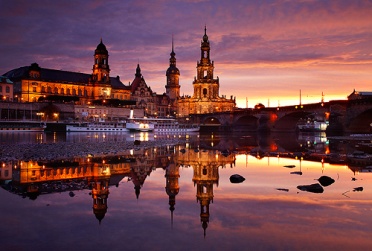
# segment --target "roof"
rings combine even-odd
[[[11,84],[13,83],[10,79],[4,76],[0,76],[0,83],[4,83]]]
[[[356,91],[354,88],[354,90],[349,96],[348,94],[348,99],[352,98],[356,99],[355,98],[359,97],[359,99],[363,97],[367,97],[368,98],[372,97],[372,92],[364,91]]]
[[[40,68],[40,80],[52,82],[75,83],[84,83],[82,84],[88,83],[91,76],[91,74],[59,70],[52,69]],[[13,81],[19,81],[22,79],[29,79],[29,71],[32,66],[22,66],[24,67],[17,68],[9,71],[3,75],[3,76],[8,78]],[[119,77],[110,77],[110,81],[112,88],[117,89],[127,89],[131,87],[126,86],[121,82]]]

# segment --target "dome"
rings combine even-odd
[[[166,72],[166,75],[172,74],[176,74],[180,75],[180,72],[178,68],[172,65],[172,66],[169,67]]]
[[[208,42],[208,37],[206,33],[206,25],[205,28],[205,33],[203,37],[203,41],[205,42]]]
[[[101,38],[100,45],[99,43],[95,51],[95,54],[108,54],[108,52],[105,45],[103,43]]]

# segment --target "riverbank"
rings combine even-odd
[[[170,139],[158,139],[150,141],[133,141],[111,142],[69,142],[47,143],[43,143],[35,144],[31,143],[21,144],[6,144],[2,145],[2,149],[0,151],[0,161],[11,161],[20,160],[25,161],[32,160],[36,161],[41,160],[54,160],[72,158],[76,157],[97,156],[119,155],[129,151],[129,150],[134,149],[138,150],[157,146],[172,145],[180,144],[186,142],[186,138],[174,138]]]

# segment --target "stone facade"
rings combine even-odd
[[[235,98],[231,97],[229,100],[224,96],[219,96],[219,78],[214,78],[214,62],[210,60],[210,45],[205,27],[205,33],[201,42],[201,59],[197,63],[197,76],[194,78],[193,85],[194,92],[192,96],[183,96],[178,99],[178,106],[177,113],[178,117],[186,117],[192,114],[199,114],[220,112],[233,111],[236,106]]]

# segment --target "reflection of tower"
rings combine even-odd
[[[92,189],[93,207],[93,211],[96,217],[99,221],[100,224],[105,215],[107,211],[107,202],[109,191],[109,178],[104,178],[102,179],[94,180]]]
[[[200,204],[201,208],[200,217],[204,231],[204,238],[206,235],[206,229],[208,226],[210,213],[209,215],[209,206],[210,202],[213,202],[213,185],[218,183],[219,176],[218,169],[218,165],[209,164],[209,166],[203,165],[198,165],[194,166],[194,172],[193,181],[197,186],[197,195],[196,193],[197,200]]]
[[[144,183],[147,176],[149,176],[152,171],[151,167],[151,163],[146,163],[147,159],[145,158],[137,158],[138,164],[136,162],[136,165],[131,167],[130,175],[130,179],[131,179],[134,185],[135,192],[137,200],[139,198],[140,190],[142,187]]]
[[[169,197],[169,202],[171,214],[171,218],[172,224],[173,226],[173,212],[175,209],[175,198],[176,196],[179,192],[179,176],[180,178],[179,172],[179,168],[172,160],[166,169],[165,178],[166,176],[166,185],[165,189],[167,194]]]

